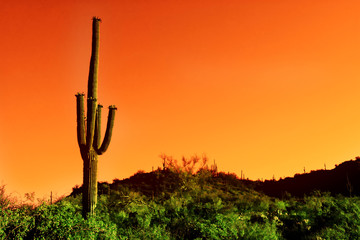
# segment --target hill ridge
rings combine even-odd
[[[210,184],[216,187],[225,186],[244,190],[253,189],[272,197],[282,198],[289,194],[296,197],[301,197],[305,195],[309,195],[315,191],[329,192],[333,195],[340,194],[346,196],[360,196],[360,157],[356,157],[355,160],[351,160],[345,161],[335,166],[335,168],[328,170],[325,169],[313,170],[307,173],[296,174],[292,177],[281,178],[278,180],[267,180],[263,181],[257,180],[241,179],[233,173],[218,172],[208,169],[198,171],[194,176],[208,172],[204,179],[206,179],[206,184]],[[149,172],[140,171],[129,177],[121,180],[114,178],[113,183],[101,182],[98,183],[99,195],[108,194],[113,190],[126,189],[138,191],[148,196],[153,196],[175,191],[183,186],[183,180],[180,173],[167,168],[163,169],[159,169]],[[75,186],[70,196],[74,196],[81,193],[81,187]]]

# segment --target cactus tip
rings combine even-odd
[[[78,96],[76,97],[80,96],[84,96],[85,95],[82,91],[82,93],[78,92],[75,96]]]
[[[92,20],[93,20],[97,21],[102,22],[101,18],[96,16],[93,16]]]
[[[116,106],[115,105],[111,105],[110,104],[109,109],[113,109],[117,110]]]

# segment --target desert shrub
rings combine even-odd
[[[346,239],[360,239],[360,230],[359,226],[360,222],[360,218],[359,198],[350,197],[352,198],[340,196],[334,197],[329,194],[316,194],[318,195],[305,198],[304,211],[306,211],[311,227],[311,235],[318,237],[322,237],[326,239],[342,239],[335,236],[342,236]]]
[[[286,204],[286,211],[278,215],[278,216],[283,225],[279,228],[282,232],[284,237],[288,239],[360,239],[360,230],[359,226],[360,222],[360,216],[359,199],[340,196],[334,197],[327,193],[315,192],[313,195],[296,200],[288,200]]]
[[[307,237],[307,239],[334,239],[338,240],[349,239],[355,239],[353,238],[349,238],[346,233],[344,229],[340,227],[335,225],[335,226],[322,229],[315,234],[312,234],[312,237]],[[359,238],[354,238],[357,239]]]
[[[283,239],[281,235],[278,231],[275,224],[272,224],[267,222],[263,224],[253,224],[247,225],[244,229],[244,233],[240,239],[253,240],[261,239],[268,240],[272,240]]]
[[[56,239],[54,238],[62,239],[73,236],[75,229],[79,226],[77,225],[82,219],[82,217],[73,205],[65,201],[62,201],[57,204],[49,205],[43,204],[36,208],[32,213],[35,223],[34,227],[31,231],[30,236],[35,239],[38,239],[45,236],[49,238]]]
[[[239,216],[236,214],[218,214],[211,219],[203,219],[199,220],[199,225],[200,231],[202,235],[202,238],[207,239],[236,239],[241,236],[239,233],[239,225],[238,220]]]
[[[16,209],[4,209],[0,210],[0,228],[1,226],[0,233],[1,239],[23,239],[27,236],[29,232],[35,225],[34,220],[30,215],[28,209],[24,208],[18,208]]]
[[[118,230],[119,234],[117,239],[139,239],[164,240],[171,239],[169,232],[165,229],[165,226],[158,225],[154,225],[146,229],[138,228],[122,228]]]
[[[8,208],[11,204],[11,200],[9,196],[7,194],[6,196],[5,186],[3,185],[1,186],[0,187],[0,207],[1,209]]]
[[[81,215],[81,195],[67,197],[51,205],[44,203],[36,207],[29,205],[19,205],[10,207],[11,203],[4,201],[4,207],[0,208],[0,239],[250,239],[360,239],[360,199],[356,197],[331,196],[325,193],[316,192],[312,195],[302,198],[293,198],[289,196],[285,199],[272,198],[238,184],[234,184],[236,177],[223,174],[218,174],[208,169],[203,168],[194,175],[193,165],[185,164],[187,171],[161,170],[156,172],[164,185],[158,195],[151,195],[139,188],[144,184],[148,184],[145,177],[140,174],[136,178],[141,180],[135,189],[129,183],[125,186],[119,185],[99,196],[95,216],[85,221]],[[167,182],[175,180],[180,182],[170,188]]]
[[[112,236],[116,236],[116,227],[108,221],[106,221],[106,215],[98,214],[94,217],[87,220],[82,219],[81,208],[67,201],[61,201],[56,204],[49,205],[44,204],[36,208],[32,213],[35,222],[35,226],[30,232],[29,237],[32,239],[98,239],[99,237],[102,239],[113,239]]]

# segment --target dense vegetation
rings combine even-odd
[[[236,175],[217,172],[216,166],[207,167],[206,162],[196,157],[184,159],[180,167],[172,158],[164,157],[164,168],[148,173],[139,172],[126,181],[115,180],[111,186],[103,183],[99,185],[99,200],[95,216],[86,220],[82,219],[80,188],[74,188],[73,194],[52,204],[45,202],[36,207],[30,204],[17,205],[6,195],[4,188],[0,188],[0,239],[360,239],[360,197],[333,196],[328,193],[315,192],[311,195],[297,198],[287,195],[281,199],[268,196],[254,190],[237,179]],[[194,167],[200,163],[201,167]]]

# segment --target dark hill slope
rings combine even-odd
[[[229,193],[234,192],[245,191],[250,188],[273,197],[284,197],[288,193],[293,196],[301,197],[305,195],[309,195],[313,192],[317,190],[324,192],[329,192],[333,195],[341,194],[345,196],[360,196],[360,157],[355,160],[345,161],[331,170],[317,170],[302,174],[297,174],[293,177],[288,177],[277,181],[273,180],[258,181],[244,180],[239,179],[235,174],[228,174],[221,172],[208,172],[204,176],[204,172],[198,172],[195,176],[197,184],[208,185],[212,187]],[[99,194],[108,194],[112,191],[127,191],[127,190],[140,192],[147,196],[165,196],[185,186],[184,179],[180,173],[168,169],[164,170],[158,170],[147,173],[143,172],[139,172],[129,178],[121,180],[115,179],[111,184],[104,182],[98,184]],[[70,196],[81,194],[81,187],[75,187]]]
[[[360,196],[360,159],[356,157],[356,160],[345,161],[331,170],[318,170],[303,174],[297,174],[293,177],[289,177],[275,181],[267,180],[257,185],[255,189],[264,193],[270,196],[281,197],[287,192],[294,196],[302,197],[301,196],[310,194],[316,190],[324,192],[330,192],[332,195],[341,194],[345,196],[355,195]]]
[[[222,172],[213,172],[206,170],[186,178],[186,174],[172,171],[168,169],[164,170],[158,170],[147,173],[143,172],[139,172],[128,178],[122,180],[116,179],[110,184],[106,182],[98,182],[98,191],[99,195],[108,194],[113,191],[122,192],[134,191],[139,192],[149,197],[157,197],[162,196],[166,198],[172,193],[179,190],[185,190],[195,184],[202,188],[211,187],[209,188],[220,190],[227,193],[232,193],[244,191],[248,191],[250,186],[251,186],[255,183],[249,180],[240,181],[235,174],[226,174]],[[81,193],[82,187],[73,187],[73,191],[69,196],[75,196]]]

